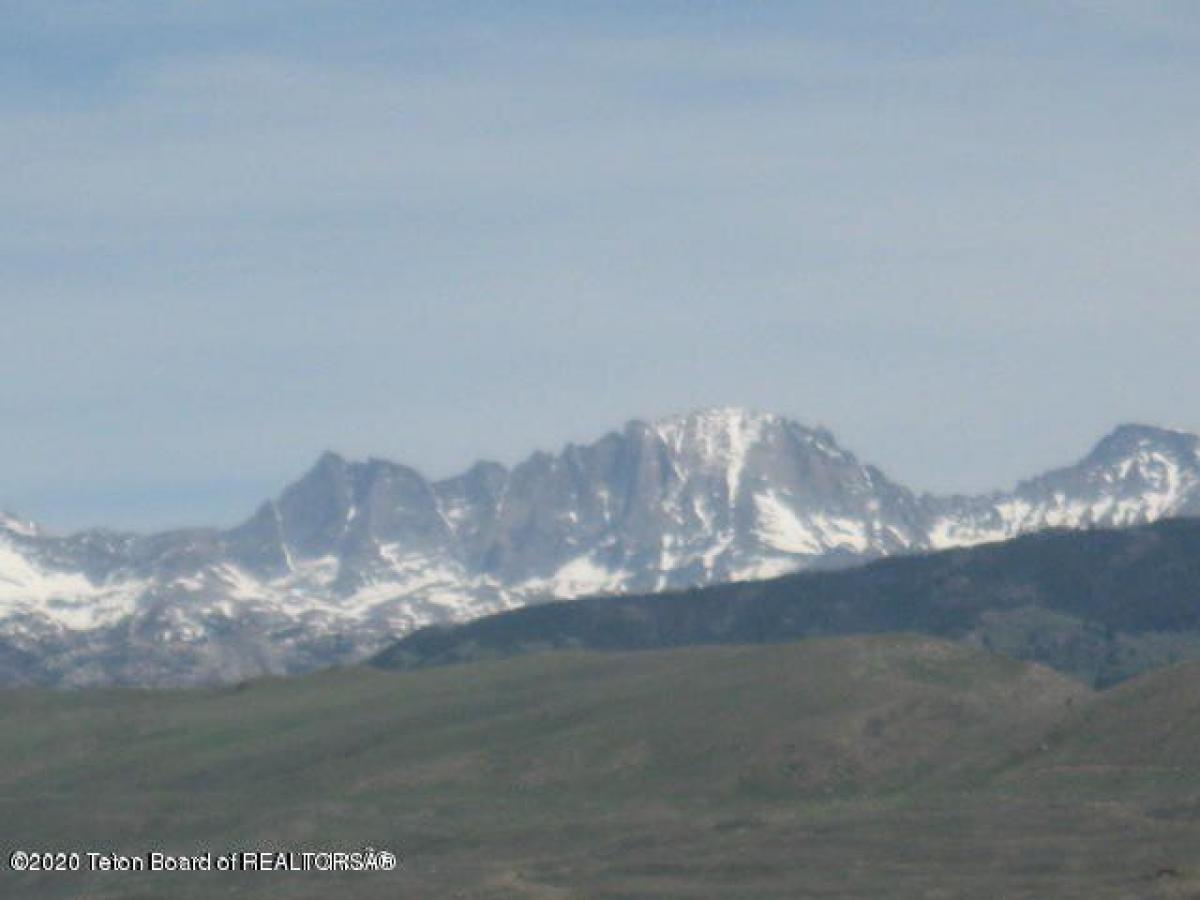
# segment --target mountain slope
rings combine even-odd
[[[97,530],[60,538],[12,517],[0,518],[0,641],[10,648],[6,679],[69,684],[180,684],[234,680],[263,672],[288,673],[360,659],[423,625],[462,621],[555,598],[654,592],[768,577],[794,571],[845,566],[883,556],[982,543],[1048,527],[1122,526],[1200,511],[1200,441],[1192,435],[1141,426],[1122,426],[1079,463],[1020,484],[1010,492],[974,497],[920,497],[838,446],[832,435],[777,416],[711,408],[650,423],[634,421],[588,445],[568,445],[560,454],[536,453],[512,469],[484,462],[453,478],[432,482],[411,468],[377,459],[354,463],[331,453],[236,529],[193,529],[146,536]]]
[[[883,560],[850,570],[802,573],[769,581],[719,586],[668,594],[589,599],[542,605],[476,620],[453,628],[428,628],[405,638],[375,658],[381,667],[409,668],[507,656],[555,648],[621,650],[697,644],[760,643],[826,635],[910,631],[968,640],[1022,658],[1036,660],[1102,686],[1152,667],[1200,655],[1200,521],[1181,518],[1124,530],[1050,531],[985,546]]]

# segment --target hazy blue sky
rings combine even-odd
[[[919,490],[994,488],[1077,456],[1117,421],[1138,420],[1200,430],[1200,366],[1200,4],[1193,2],[725,2],[481,3],[0,0],[0,504],[58,527],[233,523],[307,467],[323,448],[408,461],[432,476],[452,474],[480,455],[511,463],[533,449],[593,438],[624,421],[721,402],[777,411],[832,428],[846,446]]]

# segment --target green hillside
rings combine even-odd
[[[925,637],[884,635],[751,647],[713,647],[637,653],[559,653],[413,672],[349,670],[207,691],[8,692],[0,695],[0,796],[5,858],[16,847],[193,853],[251,848],[356,849],[366,844],[400,853],[404,863],[395,873],[323,874],[2,874],[0,895],[25,898],[356,897],[1093,897],[1176,896],[1200,869],[1200,758],[1187,752],[1200,741],[1188,670],[1172,670],[1100,695],[1044,667]],[[1130,736],[1130,727],[1147,730],[1143,745]]]

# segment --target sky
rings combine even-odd
[[[62,531],[97,525],[146,530],[190,524],[233,525],[309,467],[323,450],[394,459],[441,478],[485,457],[512,464],[531,452],[594,439],[626,422],[712,405],[740,405],[831,428],[845,447],[918,491],[986,491],[1076,459],[1118,422],[1138,421],[1200,431],[1200,368],[1195,365],[1200,304],[1200,3],[1145,0],[970,2],[452,2],[0,0],[0,505]]]

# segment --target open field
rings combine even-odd
[[[354,850],[367,844],[400,853],[403,865],[393,874],[1,874],[0,894],[29,898],[348,897],[1173,897],[1200,896],[1200,673],[1189,666],[1166,669],[1099,694],[1048,669],[932,638],[884,635],[748,647],[697,648],[624,654],[560,653],[412,672],[359,669],[203,691],[11,691],[0,695],[0,805],[5,859],[14,848],[189,853],[257,848]]]

